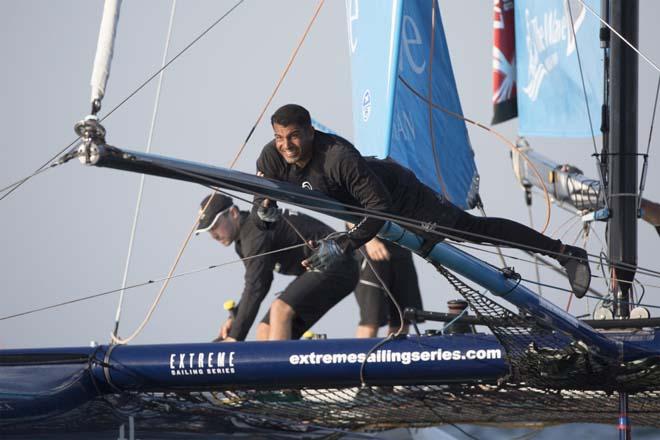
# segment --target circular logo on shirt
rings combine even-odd
[[[367,122],[370,116],[371,110],[372,105],[371,100],[370,90],[368,88],[364,93],[362,99],[362,117],[364,122]]]
[[[309,190],[313,190],[313,188],[310,182],[306,181],[305,180],[302,184],[302,188],[305,189]]]

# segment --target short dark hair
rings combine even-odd
[[[311,120],[310,113],[302,106],[295,104],[286,104],[275,111],[271,117],[271,125],[277,124],[286,127],[294,124],[303,127],[311,126]]]

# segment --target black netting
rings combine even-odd
[[[510,376],[502,379],[506,382],[544,389],[567,390],[565,389],[637,392],[649,390],[660,390],[660,363],[657,356],[653,355],[629,362],[624,362],[599,355],[597,349],[568,335],[546,326],[538,319],[532,316],[522,316],[507,309],[469,286],[443,267],[437,264],[437,269],[468,302],[470,306],[489,328],[505,348],[510,369]],[[640,338],[644,331],[638,331]]]
[[[516,314],[475,290],[442,267],[437,268],[466,300],[477,315],[487,324],[506,350],[509,373],[497,383],[466,383],[451,385],[374,386],[359,388],[307,388],[288,390],[229,390],[204,392],[124,393],[99,398],[72,411],[47,419],[0,426],[0,434],[13,433],[63,432],[112,430],[132,416],[139,431],[172,431],[198,433],[218,432],[229,433],[240,432],[261,433],[270,438],[289,438],[304,433],[307,438],[347,431],[377,431],[400,427],[422,427],[461,423],[525,424],[592,423],[613,424],[619,417],[619,390],[629,394],[628,416],[634,426],[660,427],[660,362],[657,356],[642,357],[638,360],[625,362],[603,358],[586,344],[546,326],[534,317]],[[608,335],[612,338],[632,340],[648,337],[643,330],[630,333]]]
[[[130,416],[134,417],[135,428],[141,432],[249,432],[275,432],[294,436],[304,432],[310,438],[333,431],[369,432],[401,427],[422,427],[453,423],[481,423],[550,425],[560,423],[598,423],[611,424],[618,419],[618,395],[597,391],[562,390],[557,391],[510,385],[467,385],[445,386],[431,385],[332,389],[305,389],[295,390],[187,393],[123,394],[96,400],[72,412],[41,422],[5,427],[0,432],[11,433],[68,432],[114,430]],[[660,391],[647,391],[631,395],[629,399],[629,414],[634,426],[660,427]]]

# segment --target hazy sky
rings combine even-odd
[[[120,287],[140,175],[83,166],[73,161],[34,178],[0,204],[0,280],[3,287],[0,313],[4,316]],[[258,117],[316,6],[316,1],[246,1],[165,72],[152,152],[227,167]],[[0,163],[0,186],[5,186],[33,171],[75,138],[72,125],[89,113],[90,79],[103,1],[0,0],[0,97],[3,159]],[[257,153],[272,136],[267,117],[283,103],[296,102],[308,107],[315,118],[347,137],[352,137],[350,75],[344,1],[328,0],[284,83],[235,167],[252,174]],[[241,262],[172,281],[152,319],[135,343],[198,342],[212,340],[226,315],[221,304],[229,298],[238,299],[243,287],[243,267]],[[194,221],[199,202],[209,191],[197,185],[147,177],[128,284],[164,277]],[[492,0],[457,0],[439,2],[465,116],[488,124],[491,117]],[[171,5],[168,1],[124,1],[113,63],[102,114],[110,110],[160,67]],[[0,322],[1,348],[87,345],[92,339],[106,344],[113,326],[118,295],[112,295]],[[481,192],[488,214],[529,222],[522,192],[513,177],[507,148],[490,134],[468,126],[481,178]],[[145,150],[157,85],[155,80],[106,120],[107,143],[127,149]],[[234,1],[178,1],[169,59],[233,5]],[[547,156],[579,166],[587,175],[596,176],[591,141],[532,139],[533,146]],[[192,239],[177,272],[236,260],[233,247],[224,248],[205,235]],[[359,315],[352,294],[313,328],[334,337],[352,337]],[[432,267],[417,259],[424,301],[428,310],[446,311],[445,301],[457,297]],[[126,336],[138,325],[157,292],[159,284],[128,291],[119,333]],[[660,61],[657,24],[660,4],[653,0],[641,0],[640,5],[640,47],[652,60]],[[658,72],[639,62],[640,148],[645,150]],[[650,226],[639,223],[639,261],[641,265],[659,270],[657,255],[660,239]],[[660,199],[657,135],[652,145],[646,197]],[[570,216],[555,207],[548,232],[554,232]],[[259,314],[290,279],[278,277]],[[508,139],[516,139],[516,120],[497,127]],[[526,278],[534,278],[534,268],[522,262],[511,262]],[[535,225],[541,224],[545,214],[541,198],[534,203]],[[566,287],[567,281],[543,271],[543,280]],[[568,294],[543,292],[563,308]],[[586,313],[587,300],[573,301],[572,313]],[[659,288],[648,288],[645,301],[656,304]],[[593,237],[588,250],[597,254],[602,245]],[[579,233],[574,226],[564,238],[570,243]],[[603,280],[595,278],[593,286],[605,291]],[[645,277],[643,281],[660,286],[660,281]],[[500,265],[489,254],[477,254]],[[340,222],[328,220],[336,228]]]

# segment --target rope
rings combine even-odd
[[[250,130],[243,144],[232,161],[229,167],[231,170],[237,161],[255,130],[280,87],[282,83],[289,71],[299,51],[318,15],[323,5],[325,0],[320,0],[314,13],[304,32],[292,54],[272,93],[263,108],[256,121]]]
[[[547,262],[540,257],[534,256],[535,260],[534,261],[507,254],[501,254],[507,258],[536,265],[538,268],[538,262],[540,261],[543,267],[556,271],[563,272],[562,270]],[[455,243],[455,245],[460,247],[483,252],[495,255],[499,253],[463,243]],[[219,189],[209,186],[210,189],[215,190],[248,203],[254,203],[251,201]],[[634,280],[641,286],[656,288],[660,288],[660,285],[654,285]],[[590,288],[590,291],[599,297],[603,297],[604,295]],[[589,259],[587,260],[593,263],[602,263],[602,259],[597,259],[593,260]],[[547,285],[541,282],[538,278],[536,283],[539,287]],[[608,277],[600,277],[592,274],[592,278],[603,278],[607,281]],[[616,279],[616,280],[624,283],[629,281]],[[570,292],[570,290],[554,287],[558,289]],[[352,207],[352,205],[346,205],[348,208]],[[648,276],[654,276],[652,275],[645,274]],[[644,275],[643,271],[641,274]],[[384,283],[380,280],[383,285]]]
[[[640,180],[640,185],[638,203],[638,209],[641,209],[642,198],[645,187],[648,165],[648,160],[651,144],[654,125],[658,101],[659,96],[660,92],[660,77],[659,75],[656,91],[650,127],[646,153],[644,156],[644,160],[643,167]]]
[[[19,186],[24,182],[29,179],[54,167],[60,164],[54,163],[49,166],[50,167],[42,168],[36,171],[28,176],[21,179],[1,189],[0,188],[0,193],[4,192],[8,190],[13,187]],[[2,200],[3,196],[0,200]]]
[[[71,300],[66,301],[52,305],[26,311],[2,317],[0,317],[0,321],[22,316],[59,307],[100,297],[119,292],[123,290],[130,290],[148,285],[179,278],[222,267],[257,258],[264,256],[287,251],[304,246],[302,244],[298,244],[287,247],[266,252],[252,256],[238,259],[218,264],[196,269],[170,276],[154,279],[124,287],[102,292]]]
[[[300,48],[316,19],[325,0],[320,0],[318,5],[309,23],[304,32],[275,88],[243,144],[228,168],[232,169],[266,110],[275,95],[288,72]],[[124,345],[128,343],[138,335],[146,325],[150,319],[157,305],[169,284],[169,279],[162,286],[159,292],[142,322],[138,327],[128,338],[124,339],[119,338],[114,335],[111,336],[113,343]],[[213,195],[209,199],[203,209],[200,210],[187,236],[181,245],[169,272],[168,276],[171,276],[175,270],[189,242],[192,237],[201,217],[208,207],[213,199]]]
[[[582,0],[577,0],[604,25],[611,31],[620,39],[641,57],[650,65],[657,71],[660,73],[660,68],[652,61],[647,57],[625,38],[618,32],[608,23],[603,19],[591,8]]]
[[[105,120],[140,91],[165,69],[167,68],[176,60],[230,14],[241,4],[246,0],[239,0],[238,2],[194,39],[178,53],[164,66],[153,74],[118,104],[109,111],[106,115],[99,119],[99,123]],[[23,179],[6,194],[0,197],[0,202],[8,196],[41,170],[46,167],[52,162],[80,140],[80,137],[77,137],[36,170],[35,173]]]
[[[596,142],[596,137],[594,132],[593,123],[589,106],[589,102],[584,77],[577,36],[575,30],[575,26],[572,13],[572,8],[569,0],[565,0],[565,2],[568,7],[569,15],[571,22],[571,30],[575,44],[576,53],[580,75],[582,88],[583,92],[590,130],[594,152],[594,158],[596,161],[600,184],[601,188],[605,189],[600,163],[598,159],[598,154]],[[608,197],[604,197],[605,203],[605,207],[609,209],[608,202]]]
[[[433,107],[445,113],[483,129],[491,133],[501,140],[515,153],[520,154],[534,172],[538,179],[540,185],[544,191],[546,202],[546,221],[541,231],[541,233],[545,232],[549,224],[550,220],[551,205],[550,198],[547,188],[537,168],[527,157],[524,153],[520,152],[513,142],[512,142],[495,130],[480,123],[443,107],[433,102],[429,101],[417,91],[399,74],[398,78],[413,94]]]
[[[433,102],[433,67],[435,40],[435,29],[436,25],[435,10],[435,2],[431,1],[431,28],[429,46],[428,93],[427,104],[429,128],[429,132],[433,154],[434,164],[437,178],[439,182],[443,196],[451,202],[452,201],[447,190],[442,174],[439,160],[439,156],[437,152],[433,120],[433,106],[429,103]]]
[[[338,208],[321,207],[315,204],[312,209],[325,213],[338,214],[350,214],[358,216],[365,216],[382,220],[395,222],[404,227],[410,227],[418,229],[424,229],[428,226],[427,222],[417,220],[394,214],[382,212],[360,207],[314,195],[313,193],[303,194],[280,188],[282,194],[294,195],[299,199],[326,203],[330,203]],[[459,242],[465,240],[451,234],[452,230],[478,239],[492,239],[486,235],[464,231],[443,225],[435,225],[436,229],[449,232],[441,232],[437,230],[429,230],[428,233],[443,238],[448,238]],[[175,166],[170,167],[183,175],[193,177],[198,181],[207,181],[209,188],[216,189],[217,182],[213,179]],[[515,241],[503,240],[497,240],[502,244],[522,249],[558,256],[561,254],[532,246],[523,245]],[[247,192],[256,196],[281,201],[283,200],[252,190],[247,191],[239,186],[223,182],[224,187],[241,192]],[[660,272],[639,266],[634,266],[638,273],[660,278]],[[630,269],[632,265],[607,261],[614,267]],[[303,202],[297,201],[288,203],[305,208],[310,207]],[[599,261],[587,258],[587,261],[595,262]],[[587,254],[592,257],[599,258],[597,255]]]
[[[145,178],[145,174],[141,174],[138,195],[130,235],[126,261],[125,264],[122,282],[122,289],[126,286],[127,282],[128,273],[130,265],[141,205],[144,188]],[[146,150],[148,154],[151,150],[153,137],[159,105],[164,72],[162,69],[158,81],[154,105],[149,132]],[[162,62],[161,69],[165,65],[171,39],[176,7],[176,0],[172,0],[172,5]],[[124,295],[124,290],[122,290],[120,295],[115,318],[114,336],[118,336],[119,327]]]
[[[499,246],[495,246],[496,249],[503,267],[507,266],[505,259],[500,247]],[[483,217],[487,217],[484,207],[482,203],[479,203],[478,208]]]
[[[393,303],[399,316],[400,321],[400,325],[394,336],[398,336],[402,333],[404,326],[404,319],[402,310],[398,302],[376,270],[367,254],[360,247],[359,251],[369,266],[379,282],[383,290]],[[315,250],[312,246],[308,244],[308,240],[304,236],[295,226],[293,223],[284,216],[282,216],[282,219],[286,220],[288,224],[310,249]],[[234,197],[240,200],[258,206],[254,201],[250,201],[239,196],[235,196],[224,191],[217,191],[229,196]],[[330,238],[340,233],[335,232],[328,235],[326,239]],[[361,382],[364,386],[364,382],[362,372],[363,368],[361,368]],[[377,346],[371,349],[369,353],[372,351],[382,344],[378,344]]]
[[[532,209],[531,202],[527,205],[530,227],[534,229],[533,217],[533,213]],[[537,281],[539,282],[541,281],[539,267],[539,261],[536,257],[534,260],[535,272]],[[541,286],[537,286],[538,290],[539,296],[543,296]]]

